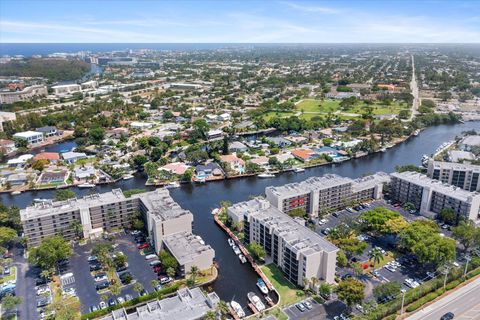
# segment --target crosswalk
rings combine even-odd
[[[75,283],[75,279],[73,275],[66,275],[68,276],[61,277],[61,283],[64,288]]]

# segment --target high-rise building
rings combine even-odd
[[[427,176],[433,179],[441,181],[443,183],[453,185],[468,191],[480,191],[480,185],[479,181],[480,173],[480,166],[466,163],[458,163],[437,161],[430,159],[428,163]]]

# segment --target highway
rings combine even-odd
[[[454,320],[480,320],[480,279],[478,279],[455,291],[436,302],[420,310],[406,319],[409,320],[439,320],[446,312],[451,312],[455,315]]]

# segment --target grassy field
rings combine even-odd
[[[324,101],[312,99],[305,99],[296,105],[296,108],[298,111],[311,112],[325,113],[332,112],[339,110],[340,100],[324,100]]]
[[[281,271],[278,267],[273,264],[269,264],[261,267],[262,270],[276,289],[280,296],[280,306],[285,306],[290,305],[303,299],[304,297],[304,292],[291,283],[286,280]]]

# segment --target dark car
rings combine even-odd
[[[97,271],[101,269],[102,268],[101,264],[97,263],[95,264],[90,264],[89,269],[90,267],[90,271]]]
[[[35,285],[37,286],[41,286],[47,284],[47,279],[43,277],[41,278],[37,278],[35,281]]]
[[[108,301],[108,305],[111,306],[115,306],[117,303],[116,299],[112,298],[111,297]]]
[[[120,266],[116,268],[117,273],[118,272],[122,272],[127,270],[127,266],[123,265],[124,266]]]
[[[96,284],[96,289],[97,291],[108,288],[109,286],[109,282],[107,281],[103,282],[101,282]]]
[[[450,320],[454,318],[454,314],[451,312],[449,312],[445,314],[439,319],[442,320]]]
[[[49,304],[49,300],[46,298],[41,298],[37,300],[37,308],[40,308],[48,305]]]

